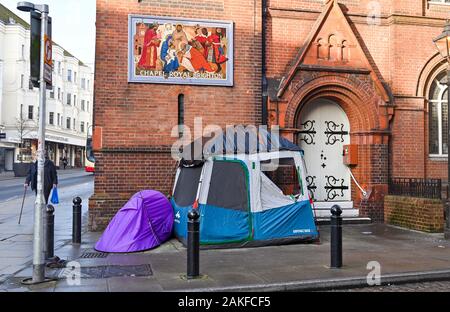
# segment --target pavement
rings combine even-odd
[[[329,226],[321,227],[322,238],[320,244],[305,244],[236,249],[202,250],[200,264],[202,278],[194,280],[186,280],[184,276],[186,268],[186,250],[177,240],[173,239],[154,250],[130,254],[99,254],[92,249],[101,233],[84,232],[81,245],[72,245],[69,241],[57,247],[56,255],[80,265],[80,271],[73,276],[80,277],[78,286],[65,277],[76,271],[65,269],[47,269],[47,276],[59,279],[42,285],[26,286],[19,284],[22,279],[31,276],[31,262],[26,268],[7,277],[0,286],[0,291],[79,292],[141,292],[170,291],[193,292],[218,291],[297,291],[326,290],[344,288],[367,287],[367,276],[373,268],[367,269],[368,262],[377,261],[380,265],[381,285],[410,283],[440,280],[450,280],[450,243],[442,239],[442,235],[424,234],[381,224],[349,225],[344,227],[344,266],[340,269],[332,269],[328,268],[330,255]]]
[[[0,283],[9,277],[29,266],[32,260],[33,217],[35,194],[29,190],[25,199],[22,217],[20,226],[18,223],[22,201],[23,187],[23,178],[17,178],[10,180],[0,181]],[[93,176],[81,170],[74,170],[69,173],[67,169],[67,173],[59,174],[60,181],[58,189],[60,204],[55,205],[55,248],[59,248],[65,245],[71,240],[72,208],[72,201],[74,197],[78,196],[82,197],[83,211],[85,218],[88,210],[88,198],[93,194]],[[18,190],[20,195],[15,194]]]
[[[72,173],[73,177],[60,184],[59,193],[61,204],[55,206],[55,255],[70,262],[67,268],[47,268],[46,275],[55,281],[32,286],[25,286],[20,281],[31,276],[32,260],[33,217],[34,195],[29,195],[26,199],[21,225],[17,224],[19,211],[22,198],[15,198],[0,202],[0,292],[137,292],[173,291],[190,292],[221,291],[292,291],[337,290],[343,288],[367,287],[375,273],[379,272],[380,284],[370,290],[391,291],[386,285],[399,285],[450,280],[450,241],[443,239],[443,234],[428,234],[382,224],[343,225],[343,254],[344,266],[340,269],[330,269],[330,226],[320,226],[320,243],[233,249],[201,250],[200,261],[201,279],[186,280],[186,249],[174,238],[159,247],[145,252],[127,254],[97,253],[93,248],[101,234],[87,231],[87,202],[93,191],[93,177],[80,171]],[[72,199],[79,195],[83,201],[83,231],[81,244],[71,244],[72,220]]]

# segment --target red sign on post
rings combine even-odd
[[[44,67],[44,80],[45,80],[47,84],[52,85],[52,43],[51,38],[49,38],[46,34],[45,37],[45,46]]]

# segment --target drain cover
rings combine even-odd
[[[102,278],[106,267],[104,266],[100,266],[96,267],[82,267],[81,270],[81,277],[84,278]]]
[[[115,265],[107,266],[85,267],[81,267],[81,276],[84,278],[105,278],[116,277],[133,276],[138,277],[149,276],[153,275],[153,273],[150,264],[144,264],[142,265],[133,265],[127,266]]]
[[[153,273],[150,265],[149,264],[146,264],[142,265],[122,266],[116,265],[118,266],[107,266],[103,274],[104,279],[105,278],[113,277],[128,276],[149,276],[153,275]]]
[[[79,257],[82,258],[86,259],[89,258],[106,258],[108,255],[108,253],[96,252],[85,252]]]

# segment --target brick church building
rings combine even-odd
[[[279,125],[282,135],[303,148],[308,169],[308,184],[316,200],[317,209],[325,215],[332,203],[339,203],[344,209],[344,216],[368,217],[377,222],[385,221],[385,198],[390,178],[447,179],[447,131],[446,60],[440,56],[432,40],[442,32],[446,18],[450,18],[450,5],[443,0],[198,0],[98,0],[95,79],[94,150],[96,160],[95,191],[89,202],[89,225],[92,230],[102,230],[121,206],[138,190],[153,188],[170,195],[177,162],[171,156],[171,147],[176,139],[171,134],[172,128],[180,123],[193,128],[195,117],[203,117],[202,125]],[[174,60],[179,76],[197,70],[196,63],[205,62],[199,73],[210,72],[228,79],[225,84],[179,82],[166,77],[156,81],[140,76],[169,75],[168,67]],[[172,48],[188,56],[187,42],[193,37],[211,39],[203,55],[196,60],[197,49],[191,47],[190,62],[169,55]],[[196,20],[209,26],[208,21],[227,21],[231,28],[186,27],[177,33],[179,21],[192,26]],[[173,19],[174,23],[155,24],[148,21],[155,17]],[[228,60],[223,64],[217,59],[225,49]],[[208,51],[214,51],[215,58],[209,59]],[[132,15],[141,20],[133,25]]]

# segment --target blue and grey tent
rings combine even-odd
[[[319,235],[316,227],[311,203],[306,182],[305,169],[300,148],[287,140],[273,137],[268,133],[259,131],[256,147],[248,143],[238,144],[236,138],[239,134],[235,129],[234,138],[228,131],[228,143],[224,135],[202,144],[202,157],[196,161],[182,160],[177,171],[171,202],[174,208],[175,219],[174,226],[175,234],[183,244],[187,239],[187,214],[192,207],[198,207],[200,214],[200,242],[203,247],[232,247],[268,245],[317,240]],[[274,181],[277,176],[283,181],[290,179],[294,181],[283,186],[288,186],[284,192]],[[196,154],[189,150],[190,156]]]

